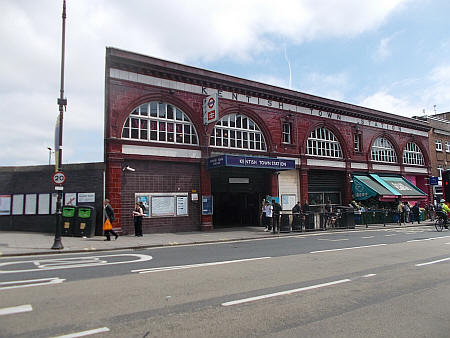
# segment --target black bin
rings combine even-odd
[[[77,209],[77,223],[75,228],[76,230],[74,234],[75,236],[84,237],[91,237],[95,234],[96,217],[96,213],[94,207],[88,206],[78,206]]]
[[[289,218],[289,214],[281,214],[280,232],[289,232],[291,231],[290,226]]]
[[[341,228],[354,229],[355,227],[355,219],[354,208],[342,206],[343,207],[339,207],[339,211],[341,215],[338,226]]]
[[[65,236],[72,236],[76,225],[76,207],[74,206],[63,206],[62,209],[62,218],[63,222],[62,227],[62,235]]]
[[[305,214],[305,231],[312,231],[315,229],[314,214],[315,213],[309,213],[309,212]]]
[[[293,214],[292,225],[292,231],[302,231],[302,217],[304,217],[304,215],[298,214]]]

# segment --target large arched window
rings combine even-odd
[[[243,149],[247,150],[264,151],[266,150],[266,143],[263,135],[260,129],[254,121],[245,115],[237,114],[231,114],[226,116],[225,116],[216,123],[210,138],[210,145],[214,147],[229,148]]]
[[[387,139],[383,137],[378,137],[374,142],[371,149],[371,160],[373,161],[389,163],[397,163],[397,156],[393,146]]]
[[[403,164],[418,165],[424,165],[424,158],[422,153],[418,145],[413,142],[409,142],[406,146],[403,151]]]
[[[319,127],[312,131],[307,141],[307,147],[306,151],[307,155],[326,157],[333,158],[343,158],[342,150],[339,142],[334,134],[328,129],[323,127]]]
[[[185,113],[176,107],[170,104],[159,102],[150,102],[141,105],[135,109],[126,120],[122,130],[122,138],[136,140],[169,143],[198,145],[198,139],[196,131],[193,124]]]

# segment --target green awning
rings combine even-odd
[[[382,180],[400,195],[403,197],[422,197],[426,196],[426,194],[410,182],[404,178],[400,176],[379,176]]]
[[[353,195],[355,200],[365,200],[378,195],[383,196],[393,196],[394,194],[389,190],[379,183],[368,176],[362,175],[353,175],[353,182],[352,187]]]

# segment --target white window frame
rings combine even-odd
[[[445,141],[445,145],[446,153],[450,153],[450,141]]]
[[[210,136],[210,147],[233,149],[240,149],[263,152],[267,151],[267,147],[264,136],[259,127],[252,119],[245,115],[233,113],[222,117],[216,124]]]
[[[410,142],[406,144],[406,145],[403,152],[403,164],[414,165],[419,165],[424,166],[425,164],[423,155],[419,147],[416,143],[412,142]]]
[[[361,144],[361,134],[355,133],[353,138],[354,150],[356,152],[360,152],[362,151]]]
[[[442,150],[442,140],[438,139],[435,140],[436,151],[438,151],[442,152],[443,148]]]
[[[146,142],[154,142],[171,144],[198,145],[198,135],[194,125],[189,118],[183,111],[171,104],[162,102],[156,102],[154,101],[142,104],[134,109],[126,120],[123,126],[121,135],[123,139]],[[173,125],[173,131],[168,131],[170,125]],[[151,129],[152,124],[156,124],[156,129]],[[133,132],[138,134],[133,138]],[[170,136],[174,139],[169,141]],[[156,135],[155,139],[152,135]]]
[[[283,122],[282,125],[282,143],[287,144],[292,144],[292,124],[289,122]]]
[[[371,160],[375,162],[390,163],[398,163],[397,155],[393,146],[389,140],[383,137],[378,137],[374,142],[371,148]]]
[[[325,157],[330,158],[343,159],[343,154],[341,146],[338,140],[332,131],[324,127],[318,127],[312,131],[307,141],[307,145],[306,154],[310,156]]]

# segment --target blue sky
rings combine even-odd
[[[249,79],[405,116],[439,113],[450,111],[450,26],[448,18],[450,2],[442,0],[375,0],[371,1],[349,0],[294,0],[272,1],[266,0],[192,1],[174,0],[160,1],[129,0],[67,0],[66,92],[68,107],[64,122],[64,163],[103,161],[104,67],[105,47],[110,46]],[[58,112],[56,99],[59,95],[61,26],[62,0],[2,0],[0,4],[0,39],[2,46],[0,57],[0,165],[31,165],[48,163],[48,146],[53,147],[53,130]]]

